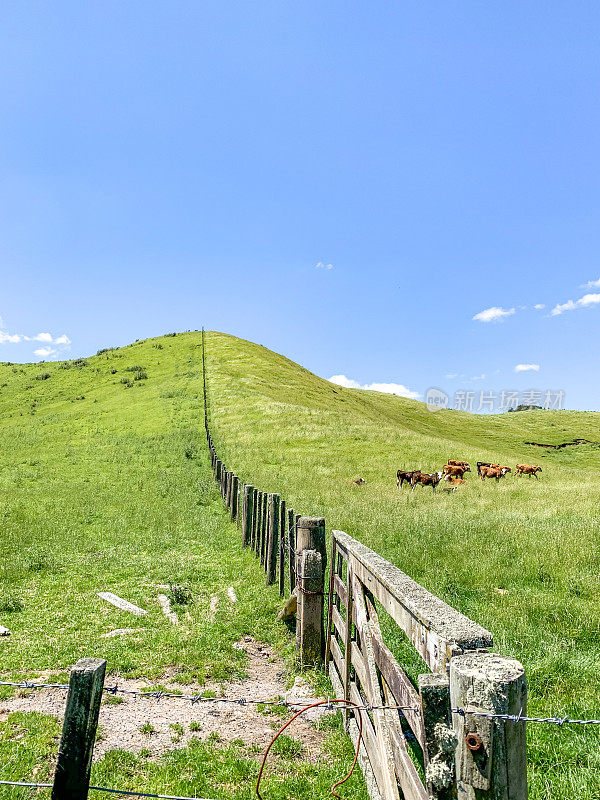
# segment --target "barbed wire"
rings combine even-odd
[[[151,793],[147,793],[97,786],[89,786],[89,791],[100,791],[114,794],[150,798],[155,798],[161,800],[207,800],[206,798],[173,796]],[[53,787],[53,783],[43,783],[19,781],[12,781],[0,780],[0,785],[15,786],[19,787],[40,789]]]
[[[300,701],[281,699],[277,700],[239,697],[208,697],[200,695],[181,694],[162,690],[148,691],[121,688],[116,684],[112,686],[103,686],[103,692],[112,695],[128,695],[135,698],[155,700],[170,699],[185,701],[193,705],[205,703],[220,703],[241,706],[271,706],[289,708],[300,708],[306,704]],[[451,712],[460,716],[474,716],[511,722],[528,722],[557,725],[561,727],[565,725],[600,725],[600,719],[578,719],[565,716],[537,717],[520,714],[506,714],[458,708],[452,708]],[[337,709],[375,711],[381,710],[404,711],[421,714],[420,706],[386,704],[380,705],[366,703],[361,706],[349,704],[344,705],[329,700],[322,706],[326,710],[333,710]],[[69,684],[47,683],[38,683],[26,680],[18,682],[0,681],[0,685],[27,690],[40,690],[49,689],[65,691],[69,689]]]
[[[136,698],[157,700],[171,699],[189,702],[193,705],[205,703],[221,703],[242,706],[256,706],[260,705],[290,708],[303,708],[307,702],[281,699],[280,700],[236,697],[208,697],[201,695],[190,695],[158,690],[148,692],[122,688],[116,684],[112,686],[103,686],[103,692],[112,695],[128,695]],[[340,708],[359,709],[368,711],[385,710],[411,711],[418,714],[420,710],[417,706],[387,705],[376,705],[366,704],[359,706],[352,704],[340,705],[338,701],[328,701],[323,704],[323,708],[327,710],[334,710]],[[30,690],[41,690],[45,689],[68,690],[69,684],[41,684],[28,681],[16,682],[0,681],[0,686],[5,686]]]

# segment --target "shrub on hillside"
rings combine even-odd
[[[169,584],[169,598],[172,603],[178,605],[186,605],[193,602],[193,594],[191,589],[186,586],[175,584]]]
[[[46,380],[50,378],[52,373],[46,372],[34,376],[36,380]]]
[[[146,380],[148,377],[147,373],[143,370],[139,370],[134,374],[134,379],[135,381]]]

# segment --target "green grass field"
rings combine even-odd
[[[226,681],[244,673],[245,656],[232,645],[246,633],[268,642],[292,662],[293,647],[287,630],[274,621],[281,602],[275,588],[265,588],[265,578],[252,554],[241,549],[239,529],[228,521],[210,471],[204,434],[200,334],[169,336],[106,352],[80,362],[0,365],[0,429],[3,447],[0,468],[0,621],[13,635],[0,638],[0,672],[3,679],[56,675],[64,680],[69,667],[82,656],[105,657],[111,674],[159,682],[166,673],[178,682]],[[94,766],[92,782],[121,788],[223,798],[250,798],[258,766],[255,753],[241,747],[198,742],[156,761],[124,752],[112,752]],[[0,723],[0,780],[48,780],[60,730],[56,721],[42,715],[17,713]],[[264,788],[268,797],[307,799],[325,795],[353,756],[350,743],[336,728],[329,733],[326,745],[333,764],[309,765],[298,759],[278,758]],[[190,587],[196,602],[179,609],[183,624],[176,629],[164,618],[157,601],[161,586],[173,583]],[[149,610],[146,617],[136,618],[98,599],[98,591],[111,591]],[[103,633],[126,627],[141,628],[135,635],[104,639]],[[348,797],[365,797],[359,775],[347,787]],[[211,595],[222,596],[213,622],[208,614]],[[29,790],[2,790],[9,799],[31,797]],[[227,588],[233,586],[239,600],[234,609],[227,601]],[[0,691],[0,703],[12,690]]]
[[[530,715],[600,718],[600,615],[598,581],[600,570],[600,445],[590,444],[549,451],[524,444],[527,440],[555,444],[581,437],[600,443],[600,414],[563,411],[534,411],[479,417],[449,410],[433,414],[416,401],[335,386],[263,347],[218,332],[206,334],[211,429],[220,456],[242,479],[265,490],[279,492],[298,512],[325,516],[328,528],[339,528],[368,544],[433,592],[493,632],[497,651],[521,659],[528,673]],[[536,799],[600,799],[600,741],[596,727],[531,726],[528,732],[530,796]],[[396,469],[438,470],[448,458],[499,462],[514,467],[519,462],[539,464],[544,468],[540,480],[509,476],[499,484],[468,476],[468,484],[451,495],[418,487],[414,492],[395,490]],[[359,490],[348,484],[360,475],[368,482]]]

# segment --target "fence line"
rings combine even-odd
[[[292,594],[285,608],[296,606],[296,641],[302,663],[324,663],[338,699],[351,705],[343,709],[344,724],[355,745],[371,800],[448,800],[459,797],[500,800],[526,800],[526,688],[524,670],[519,662],[490,653],[493,635],[427,591],[386,560],[342,531],[333,531],[328,592],[324,589],[327,560],[324,519],[279,514],[285,504],[278,494],[268,494],[240,481],[219,459],[209,425],[205,334],[203,329],[202,341],[205,430],[215,479],[233,519],[242,525],[242,545],[251,547],[267,573],[267,585],[278,575],[280,594],[284,594],[286,563]],[[378,617],[386,613],[432,672],[420,676],[416,689],[386,641]],[[406,728],[415,736],[425,774],[424,783],[406,746]],[[568,724],[564,718],[531,718],[532,721]],[[327,601],[327,629],[324,625],[325,597]]]

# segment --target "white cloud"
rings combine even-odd
[[[446,373],[445,378],[449,380],[454,379],[457,377],[458,377],[458,373],[450,373],[452,374],[447,374]]]
[[[16,334],[12,335],[2,331],[0,331],[0,344],[9,343],[19,343],[22,339],[21,335]]]
[[[474,315],[472,319],[485,322],[499,321],[515,313],[515,308],[508,309],[504,309],[501,307],[491,307]]]
[[[56,354],[57,352],[56,350],[48,346],[42,347],[35,350],[34,354],[43,358],[47,358],[48,356]]]
[[[71,344],[71,341],[67,335],[63,334],[54,339],[49,332],[41,332],[33,336],[29,336],[21,334],[11,334],[6,331],[1,316],[0,318],[0,344],[27,342],[39,342],[48,345],[54,344],[67,346]],[[42,352],[50,349],[52,353],[58,352],[47,347],[33,351],[35,355],[47,355],[50,353]]]
[[[570,300],[562,304],[558,304],[552,309],[551,314],[552,316],[556,316],[568,311],[593,305],[600,303],[600,293],[588,293],[576,301]]]
[[[487,377],[486,376],[483,372],[481,375],[477,376],[473,376],[472,375],[471,380],[476,381],[483,380]]]
[[[517,364],[514,369],[515,372],[536,371],[540,370],[540,364]]]
[[[596,280],[591,280],[581,286],[581,288],[600,288],[600,278]]]
[[[347,378],[345,375],[335,375],[328,379],[331,382],[342,387],[376,391],[384,393],[392,394],[403,397],[412,399],[416,399],[420,397],[420,393],[411,390],[402,384],[390,383],[372,383],[363,385],[352,379]]]
[[[330,263],[326,263],[319,261],[315,266],[316,269],[320,269],[331,270],[334,266]]]
[[[545,304],[536,304],[532,307],[536,310],[541,310],[545,308]]]

